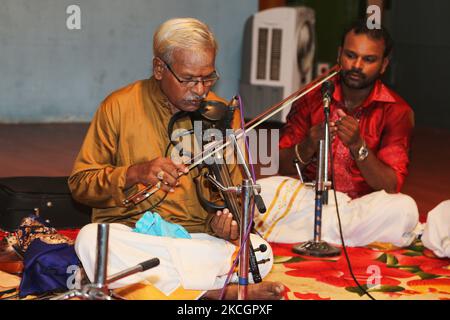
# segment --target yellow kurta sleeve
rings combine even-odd
[[[129,165],[118,166],[116,161],[119,121],[120,110],[112,99],[107,99],[102,104],[96,113],[89,128],[83,144],[74,165],[73,171],[69,179],[69,186],[75,199],[80,202],[96,208],[104,208],[122,206],[122,202],[125,198],[124,188],[126,181],[126,175]]]

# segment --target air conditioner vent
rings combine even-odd
[[[282,35],[282,29],[273,29],[272,32],[272,41],[271,52],[270,75],[270,79],[273,80],[280,80],[281,58]]]
[[[266,79],[266,69],[267,57],[268,35],[268,29],[266,28],[260,28],[258,32],[258,36],[257,69],[257,76],[256,74],[257,79]]]

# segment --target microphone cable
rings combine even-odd
[[[329,148],[329,154],[331,165],[331,177],[334,197],[335,201],[336,213],[337,214],[339,230],[341,242],[344,253],[349,270],[351,276],[358,287],[363,293],[363,295],[367,295],[371,300],[376,300],[358,281],[355,276],[351,264],[350,258],[349,258],[346,246],[343,235],[342,225],[340,215],[338,203],[337,194],[335,186],[335,180],[334,159],[331,145],[331,138],[328,140]],[[331,137],[330,132],[330,129],[328,125],[328,133],[329,137]]]

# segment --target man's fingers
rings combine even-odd
[[[332,134],[332,135],[336,133],[338,130],[338,126],[334,125],[332,126],[330,126],[330,134]]]
[[[170,161],[162,164],[162,168],[173,177],[176,179],[179,177],[178,172],[178,170],[176,166]]]
[[[346,118],[342,118],[338,123],[337,121],[337,126],[338,130],[345,130],[349,131],[353,133],[357,133],[359,130],[359,124],[354,118],[350,117],[344,117]]]
[[[232,220],[231,225],[230,240],[237,240],[239,236],[239,231],[237,222],[234,220]]]
[[[216,216],[212,219],[211,226],[216,235],[221,238],[225,240],[236,241],[239,237],[239,232],[237,222],[233,220],[233,216],[227,208],[222,211],[217,211]]]
[[[184,164],[182,163],[172,162],[175,167],[177,171],[177,175],[180,175],[188,173],[189,171],[188,167]]]
[[[222,233],[223,227],[223,219],[222,221],[223,212],[219,210],[216,213],[212,220],[211,225],[212,228],[215,233],[220,237]]]
[[[228,214],[223,213],[225,212],[220,212],[220,215],[218,212],[217,232],[221,235],[225,234],[224,233],[224,228],[226,220],[227,220]]]
[[[358,120],[351,116],[345,115],[345,112],[344,115],[339,117],[339,119],[335,121],[335,123],[338,127],[342,125],[346,126],[347,127],[355,128],[358,127],[359,129],[359,124]]]
[[[338,131],[337,134],[337,135],[341,141],[345,143],[349,138],[347,134],[346,133],[342,131]]]
[[[350,131],[346,129],[340,129],[337,133],[339,137],[342,142],[347,143],[350,139],[352,135]]]
[[[174,178],[178,178],[180,176],[189,172],[189,170],[187,166],[182,163],[175,162],[168,158],[164,158],[163,161],[163,166],[167,168],[167,169],[171,174]]]
[[[231,230],[232,216],[231,218],[228,214],[224,224],[223,229],[223,238],[226,240],[230,240],[231,238]]]
[[[166,185],[162,183],[160,185],[160,189],[167,193],[169,193],[170,191],[170,193],[174,192],[174,189],[168,185]]]
[[[222,213],[221,211],[217,211],[216,215],[212,218],[211,225],[212,230],[215,232],[217,232],[218,227],[219,215],[223,214]]]
[[[331,132],[331,136],[330,134],[332,140],[334,140],[336,138],[337,134],[337,130],[333,132]]]
[[[351,128],[343,124],[338,126],[338,130],[336,131],[340,132],[344,132],[348,134],[350,134],[354,132],[354,129]]]
[[[357,130],[358,127],[359,129],[359,124],[355,119],[350,117],[345,117],[347,118],[342,118],[342,122],[341,120],[340,125],[353,130]]]
[[[162,180],[171,186],[174,187],[178,185],[178,179],[179,177],[177,171],[174,166],[171,166],[166,164],[164,165],[163,166],[164,176]]]
[[[337,109],[337,113],[339,117],[345,117],[348,115],[341,109]]]

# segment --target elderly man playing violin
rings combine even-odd
[[[197,111],[203,99],[220,100],[210,90],[218,78],[215,67],[217,44],[213,34],[205,24],[193,18],[180,18],[166,21],[155,31],[153,43],[153,76],[149,79],[136,82],[114,92],[102,102],[93,119],[75,163],[69,182],[74,199],[93,207],[93,223],[81,229],[75,245],[76,251],[90,280],[94,278],[96,223],[110,223],[108,274],[112,274],[157,256],[162,263],[157,267],[118,281],[110,288],[123,287],[138,283],[150,286],[159,293],[153,297],[170,296],[183,290],[182,297],[217,299],[220,295],[237,250],[238,225],[227,208],[210,215],[200,204],[194,182],[195,172],[167,156],[170,143],[167,128],[171,117],[179,111],[192,112]],[[282,284],[264,281],[248,285],[248,299],[281,299],[284,288]],[[144,186],[158,185],[160,190],[145,200],[133,206],[124,206],[124,200]],[[256,246],[264,242],[269,249],[264,252],[258,252],[258,259],[271,260],[259,267],[263,278],[271,270],[274,255],[267,243],[259,237],[250,235]],[[229,284],[224,291],[224,299],[237,299],[237,284]],[[233,179],[237,184],[242,180],[239,168],[235,165],[229,168]],[[189,119],[182,119],[175,124],[175,128],[192,129],[192,124]],[[232,282],[237,282],[237,275],[230,272]],[[207,195],[210,191],[204,188],[203,195]]]

